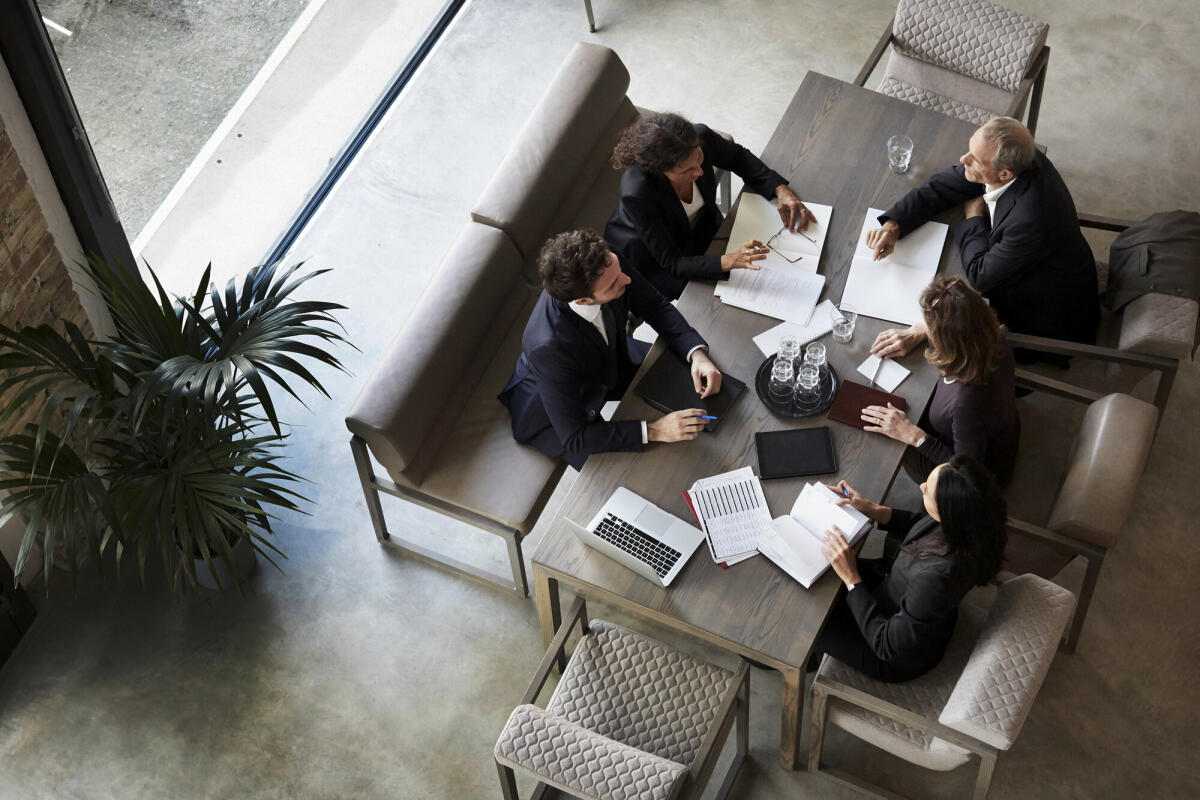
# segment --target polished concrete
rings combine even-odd
[[[358,350],[343,353],[354,376],[326,376],[334,400],[313,400],[310,411],[291,407],[293,467],[312,478],[310,517],[289,516],[278,525],[283,573],[263,565],[250,596],[202,597],[172,605],[157,577],[144,592],[133,581],[116,591],[61,583],[21,650],[0,674],[0,796],[28,798],[352,797],[469,798],[498,796],[490,747],[540,655],[540,640],[533,602],[379,547],[371,532],[347,448],[342,416],[418,296],[553,70],[577,39],[614,46],[632,71],[631,98],[641,106],[677,109],[733,133],[759,150],[806,70],[813,69],[850,80],[895,7],[890,0],[710,3],[594,0],[601,32],[588,35],[581,2],[475,0],[466,10],[293,253],[334,270],[313,288],[351,308],[342,317]],[[1019,740],[999,761],[992,798],[1194,797],[1200,795],[1192,717],[1197,707],[1196,544],[1200,367],[1184,364],[1123,538],[1110,554],[1076,655],[1058,656]],[[1191,2],[1157,2],[1132,9],[1113,0],[1054,3],[1008,3],[1050,21],[1052,56],[1039,136],[1070,183],[1080,209],[1129,217],[1195,204],[1200,37]],[[752,679],[752,752],[734,793],[745,798],[853,797],[819,777],[777,768],[779,679],[756,669]],[[962,797],[970,791],[970,770],[933,775],[833,732],[827,758],[916,797]],[[501,569],[505,561],[499,540],[394,500],[385,508],[395,530]],[[1030,398],[1021,409],[1032,429],[1064,428],[1078,413],[1063,403]],[[730,657],[637,619],[617,619],[723,664]]]

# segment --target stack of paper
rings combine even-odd
[[[836,526],[852,545],[871,528],[871,522],[864,514],[849,506],[837,506],[839,495],[820,483],[809,483],[803,489],[794,504],[789,515],[772,520],[770,532],[759,539],[758,550],[808,589],[825,571],[830,564],[821,551],[824,533]]]
[[[737,470],[699,480],[683,495],[706,536],[713,562],[727,566],[755,555],[759,539],[771,529],[771,518],[759,479],[749,466]]]
[[[794,233],[784,229],[776,204],[757,195],[742,193],[726,252],[736,252],[746,241],[755,240],[770,244],[772,248],[765,259],[755,262],[761,269],[734,269],[727,281],[718,282],[715,293],[723,302],[768,316],[802,325],[808,324],[824,284],[824,278],[817,271],[832,212],[832,206],[809,202],[804,203],[817,219],[802,232]]]
[[[841,300],[852,304],[860,315],[910,325],[923,319],[918,297],[936,274],[948,229],[945,223],[927,222],[898,241],[891,255],[878,261],[874,261],[874,251],[866,245],[866,236],[870,230],[880,227],[878,220],[883,211],[871,208],[867,213]]]
[[[878,355],[871,355],[857,368],[858,372],[868,378],[875,385],[892,394],[901,382],[910,374],[910,370],[889,358],[881,360]]]
[[[781,339],[786,336],[794,336],[803,345],[830,332],[832,328],[832,314],[835,307],[831,300],[827,300],[816,306],[809,324],[805,325],[792,322],[784,322],[752,338],[754,343],[767,357],[775,355],[778,351]]]

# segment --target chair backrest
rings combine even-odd
[[[1074,606],[1074,594],[1036,575],[1026,574],[1002,584],[965,667],[939,717],[940,723],[1000,749],[1007,750],[1015,740],[1030,710],[1051,663]]]
[[[428,287],[364,387],[346,419],[348,429],[365,439],[377,459],[396,480],[415,462],[423,448],[435,447],[444,439],[511,326],[533,296],[520,279],[521,257],[509,240],[500,230],[468,221],[436,271]],[[417,483],[421,476],[407,475],[409,481]]]
[[[1126,394],[1110,394],[1092,403],[1088,408],[1068,461],[1067,471],[1046,527],[1061,534],[1108,548],[1114,544],[1128,516],[1153,441],[1158,411],[1153,405]]]
[[[548,236],[561,232],[556,227],[574,218],[587,198],[587,192],[603,169],[611,169],[608,162],[619,131],[637,119],[637,112],[626,96],[630,74],[614,51],[598,45],[578,43],[568,56],[522,128],[473,209],[472,217],[478,222],[501,229],[507,233],[526,261],[526,281],[534,285],[538,277],[530,273],[534,258]],[[607,206],[610,212],[619,197],[614,193]]]
[[[965,75],[1012,93],[1016,92],[1045,43],[1049,25],[984,0],[900,0],[893,27],[894,47],[904,55]]]

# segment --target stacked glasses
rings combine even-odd
[[[824,344],[812,341],[802,353],[799,340],[794,337],[784,337],[780,342],[779,349],[773,365],[768,391],[771,400],[778,406],[791,406],[802,414],[815,411],[820,402],[820,388],[828,369]]]

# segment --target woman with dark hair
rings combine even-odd
[[[721,256],[705,254],[723,219],[715,204],[716,188],[714,167],[730,170],[743,179],[747,188],[769,199],[777,197],[782,224],[794,231],[805,229],[814,217],[781,177],[745,148],[720,136],[703,124],[694,125],[676,113],[654,113],[625,128],[613,151],[613,167],[623,170],[620,202],[609,220],[604,238],[626,268],[633,267],[670,299],[678,298],[689,279],[725,279],[734,268],[759,269],[753,262],[764,259],[769,249],[757,239],[744,243],[738,251]]]
[[[907,472],[919,483],[937,464],[947,462],[956,454],[970,455],[982,461],[1003,485],[1008,483],[1014,465],[1020,436],[1020,423],[1015,394],[1015,365],[1012,351],[1004,339],[1004,330],[987,302],[961,277],[939,276],[923,291],[920,300],[924,322],[904,332],[892,330],[881,332],[872,347],[872,353],[890,345],[894,337],[917,330],[921,339],[909,339],[908,349],[923,339],[929,343],[924,357],[941,372],[932,397],[918,424],[914,424],[904,412],[891,406],[868,406],[861,414],[867,432],[878,432],[910,445],[903,460]]]
[[[888,682],[911,681],[940,663],[954,630],[960,603],[971,587],[988,583],[1000,569],[1006,541],[1006,508],[1002,491],[989,471],[975,459],[960,455],[934,469],[921,488],[925,513],[909,512],[871,503],[843,481],[830,488],[846,497],[839,503],[854,506],[888,533],[888,545],[881,559],[857,559],[840,530],[826,531],[823,552],[848,590],[843,602],[837,602],[816,642],[810,667],[815,668],[823,652],[876,679]]]

